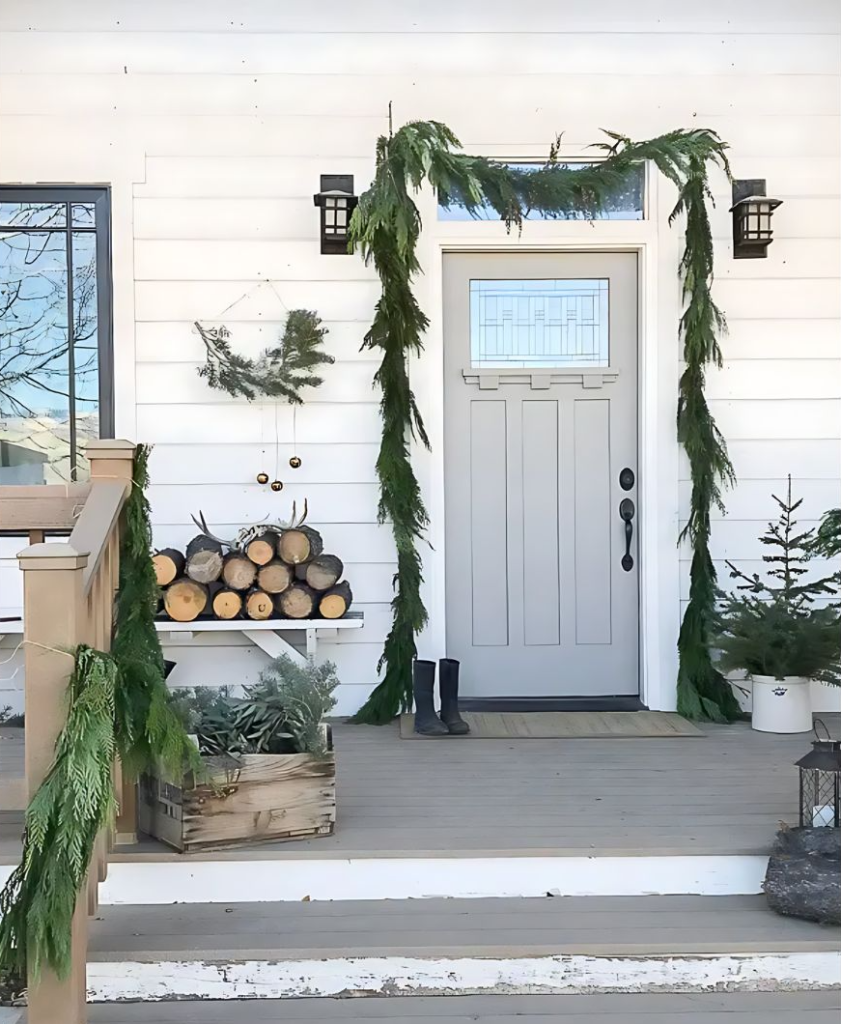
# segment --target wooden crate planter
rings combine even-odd
[[[206,758],[212,772],[210,781],[194,787],[190,778],[180,787],[150,775],[141,776],[138,816],[140,830],[185,853],[235,846],[258,841],[291,839],[332,834],[336,813],[335,782],[335,755],[331,753],[324,758],[317,758],[310,754],[242,754],[226,770],[218,758]]]

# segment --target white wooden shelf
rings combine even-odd
[[[336,629],[361,628],[364,624],[363,612],[351,612],[341,619],[282,619],[250,620],[246,619],[230,620],[201,619],[190,622],[179,622],[168,620],[156,620],[156,629],[160,632],[223,632],[227,631],[294,630],[298,630],[314,628],[321,631]]]
[[[283,632],[304,632],[307,657],[316,657],[318,640],[337,637],[339,630],[358,629],[364,626],[364,613],[351,611],[341,619],[314,619],[222,620],[205,619],[188,622],[179,622],[167,620],[155,620],[156,630],[162,634],[177,634],[188,637],[203,633],[238,632],[271,657],[286,654],[299,664],[305,663],[306,659],[297,649],[279,634]],[[0,640],[6,635],[21,635],[23,631],[22,617],[8,622],[0,622]],[[4,614],[13,615],[14,611],[7,610]]]
[[[285,654],[299,664],[304,664],[307,658],[315,658],[317,654],[318,639],[337,637],[339,629],[360,629],[364,624],[364,614],[360,612],[349,612],[344,618],[332,620],[316,619],[295,620],[285,619],[251,620],[196,620],[192,622],[177,622],[166,620],[156,620],[156,629],[161,633],[177,634],[191,636],[201,633],[238,632],[272,658]],[[301,632],[305,633],[306,657],[282,636],[280,632]]]

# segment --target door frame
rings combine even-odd
[[[427,427],[432,451],[428,451],[415,439],[412,444],[412,460],[430,516],[429,545],[421,545],[424,577],[422,596],[429,613],[428,625],[418,639],[419,657],[437,658],[444,655],[446,641],[443,344],[443,257],[446,252],[545,252],[624,251],[638,254],[638,388],[639,501],[640,699],[650,710],[676,710],[677,644],[681,614],[680,554],[678,550],[680,451],[675,430],[680,353],[677,330],[681,308],[677,273],[682,232],[668,226],[668,215],[675,196],[648,167],[645,184],[645,219],[638,221],[528,221],[520,234],[495,221],[438,221],[436,201],[428,188],[416,197],[424,226],[417,249],[422,272],[415,281],[417,300],[430,318],[422,355],[410,358],[410,380]],[[494,152],[483,146],[485,155],[508,160],[535,160],[539,154]],[[568,152],[563,158],[573,160],[577,154]]]

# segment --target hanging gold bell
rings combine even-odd
[[[278,492],[282,490],[283,486],[283,482],[279,480],[275,480],[271,482],[271,488],[274,492]]]
[[[267,484],[269,481],[269,475],[264,472],[259,472],[256,478],[258,484],[263,485]]]
[[[289,460],[289,464],[292,469],[297,469],[301,466],[302,462],[301,458],[297,456],[292,456]]]

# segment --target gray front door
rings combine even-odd
[[[641,512],[637,498],[637,262],[632,253],[503,254],[451,253],[444,256],[446,583],[447,655],[462,662],[462,694],[467,697],[558,697],[638,694],[638,526]]]

